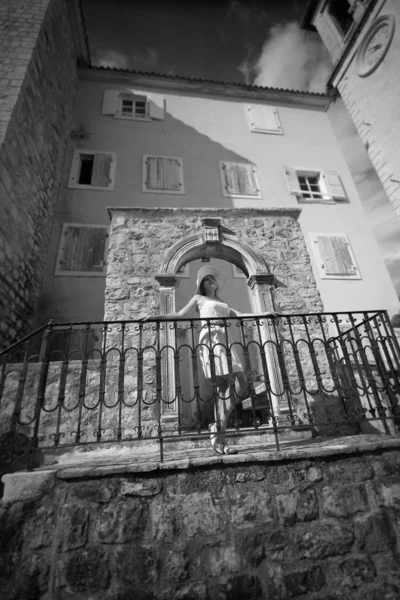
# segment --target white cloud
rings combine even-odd
[[[121,53],[111,50],[103,50],[98,53],[96,63],[97,61],[98,66],[121,69],[129,69],[129,60],[127,56]]]
[[[112,50],[103,50],[98,53],[96,60],[98,66],[121,69],[140,70],[146,71],[154,68],[158,61],[158,52],[152,48],[148,48],[141,52],[135,52],[130,54],[126,54]]]
[[[316,34],[302,30],[297,22],[292,22],[272,27],[262,49],[261,54],[253,66],[257,74],[253,84],[268,87],[277,87],[303,91],[320,92],[325,92],[325,85],[332,68],[328,53]]]

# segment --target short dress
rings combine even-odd
[[[213,360],[214,364],[214,371],[216,376],[228,377],[229,373],[227,351],[228,344],[225,327],[217,324],[213,321],[202,321],[202,328],[199,337],[199,355],[202,367],[206,378],[212,379],[210,349],[212,348],[214,356]],[[226,303],[215,300],[206,300],[200,310],[200,315],[201,319],[229,318],[231,311],[230,307]],[[243,363],[235,346],[231,346],[231,357],[232,373],[244,372]]]

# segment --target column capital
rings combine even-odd
[[[275,287],[276,285],[275,275],[271,273],[265,273],[259,274],[251,275],[247,281],[247,285],[252,289],[256,286],[263,285],[267,285],[271,287]]]
[[[161,287],[172,288],[177,288],[179,284],[180,280],[179,276],[175,274],[171,273],[158,273],[154,275],[155,280],[158,282]]]

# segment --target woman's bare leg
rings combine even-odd
[[[216,377],[217,389],[217,399],[214,406],[215,414],[215,425],[209,430],[212,432],[211,439],[211,444],[216,451],[218,451],[217,445],[221,451],[217,453],[227,453],[225,442],[225,434],[229,417],[235,405],[236,398],[232,396],[228,378],[220,377]],[[218,431],[217,424],[220,426]]]

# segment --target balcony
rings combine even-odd
[[[222,347],[229,371],[225,395],[234,405],[227,427],[228,443],[245,452],[254,445],[279,450],[282,444],[297,444],[300,440],[362,434],[398,434],[400,422],[400,349],[386,311],[342,313],[294,314],[275,317],[141,322],[134,321],[58,324],[50,322],[0,354],[0,428],[1,452],[9,471],[35,467],[56,462],[65,454],[111,448],[134,448],[138,454],[157,451],[162,462],[169,449],[211,451],[208,424],[215,421],[220,426],[221,391],[217,365]],[[248,385],[242,392],[235,387],[234,355],[239,356]],[[219,329],[216,345],[207,345],[200,333],[210,334]],[[206,352],[210,378],[206,380],[199,355]]]

